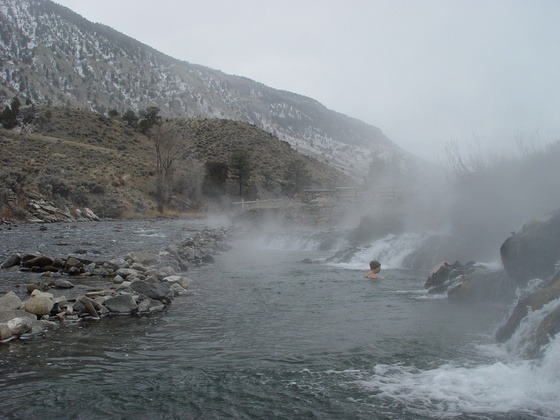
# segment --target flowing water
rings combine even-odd
[[[85,419],[95,418],[148,419],[236,418],[405,419],[451,418],[470,419],[532,419],[560,417],[560,343],[558,338],[549,345],[542,360],[530,361],[518,357],[515,343],[498,346],[492,336],[509,308],[496,304],[463,305],[449,301],[443,296],[428,296],[422,287],[429,272],[402,269],[398,263],[423,237],[411,235],[385,238],[356,253],[353,259],[344,263],[324,261],[333,253],[308,237],[288,235],[267,239],[239,239],[232,250],[216,257],[216,264],[189,272],[191,295],[177,298],[165,312],[144,317],[118,317],[66,325],[32,341],[13,341],[0,345],[0,418],[43,419],[52,418]],[[111,251],[125,253],[132,248],[145,249],[177,242],[201,226],[200,222],[130,222],[73,225],[98,249],[123,234]],[[46,250],[52,248],[49,237],[65,235],[65,244],[74,241],[64,226],[51,227],[41,242]],[[369,259],[379,258],[383,264],[379,280],[363,279]],[[0,232],[13,251],[17,229],[36,229],[25,227]],[[10,253],[3,245],[2,258]]]

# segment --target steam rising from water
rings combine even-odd
[[[393,157],[392,161],[377,160],[371,168],[366,184],[373,196],[371,200],[350,214],[347,220],[362,221],[356,230],[359,241],[369,234],[359,245],[363,245],[389,233],[398,234],[409,232],[431,231],[450,236],[452,240],[445,244],[452,261],[493,261],[499,259],[499,247],[513,231],[517,231],[530,218],[560,208],[560,196],[556,183],[560,176],[560,142],[546,146],[529,148],[520,145],[520,156],[495,157],[486,155],[480,151],[473,155],[456,149],[449,157],[448,169],[445,173],[437,168]],[[385,188],[395,188],[403,193],[400,199],[383,202],[378,193]]]

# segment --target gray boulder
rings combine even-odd
[[[442,263],[437,270],[432,273],[425,283],[424,286],[430,294],[441,294],[447,291],[450,287],[457,284],[457,279],[462,275],[470,273],[474,271],[474,262],[470,262],[464,265],[457,261],[451,264],[446,262]]]
[[[49,285],[54,288],[57,289],[66,289],[73,288],[76,286],[70,282],[66,280],[62,279],[54,279]]]
[[[83,296],[78,299],[77,303],[81,303],[84,307],[83,311],[90,315],[90,316],[95,318],[99,318],[99,315],[98,310],[101,310],[100,305],[98,304],[93,300],[92,300],[85,296]]]
[[[48,257],[44,256],[39,256],[26,260],[22,262],[22,266],[30,268],[35,267],[41,267],[50,266],[52,265],[54,260]]]
[[[133,263],[138,263],[145,266],[149,266],[158,262],[159,256],[152,252],[132,252],[126,255],[126,260],[130,261]]]
[[[0,341],[6,340],[12,337],[12,333],[10,329],[7,324],[3,323],[0,323]]]
[[[140,272],[134,269],[130,268],[121,268],[116,271],[116,274],[124,279],[125,279],[130,276],[133,277],[137,277],[140,273]]]
[[[515,292],[505,272],[501,269],[497,270],[489,269],[485,267],[477,267],[477,269],[460,277],[460,283],[451,288],[447,292],[449,300],[470,301],[476,301],[489,300],[494,302],[499,301],[506,301],[509,303],[515,296]]]
[[[131,313],[137,311],[138,306],[132,296],[128,294],[122,294],[110,298],[105,301],[104,304],[111,312],[118,313]]]
[[[177,283],[173,283],[170,287],[170,292],[171,292],[173,296],[177,296],[187,294],[188,292],[187,290]]]
[[[538,357],[543,347],[549,343],[552,337],[553,337],[560,332],[560,306],[546,316],[540,323],[536,331],[534,343],[533,341],[526,351],[528,357]]]
[[[129,268],[129,264],[125,259],[121,258],[116,258],[109,261],[109,263],[115,268]]]
[[[81,261],[76,258],[72,257],[69,257],[66,261],[64,268],[64,272],[70,275],[78,275],[84,272],[85,265]]]
[[[0,267],[3,268],[8,268],[19,265],[21,261],[21,259],[20,255],[16,254],[7,259],[6,261],[2,263]]]
[[[446,293],[450,300],[467,301],[480,301],[484,300],[499,301],[509,301],[516,296],[514,294],[514,289],[505,273],[502,269],[492,269],[482,264],[478,264],[471,262],[464,265],[458,262],[452,264],[443,263],[432,273],[425,283],[425,288],[427,288],[429,294],[442,294]]]
[[[130,288],[136,292],[144,295],[152,299],[159,300],[167,299],[165,298],[169,293],[169,287],[164,283],[150,283],[145,281],[139,280],[135,280],[130,283]]]
[[[134,262],[131,266],[130,268],[139,272],[143,272],[147,271],[147,269],[143,264],[136,262]]]
[[[19,317],[27,317],[31,319],[32,320],[37,320],[37,316],[28,312],[24,310],[11,310],[9,311],[0,311],[0,323],[4,323],[12,319]]]
[[[104,267],[96,267],[92,272],[93,275],[104,277],[108,277],[114,275],[114,271],[112,269],[111,271],[108,269]]]
[[[113,279],[113,283],[117,284],[121,284],[125,281],[124,278],[119,275],[116,275]]]
[[[156,312],[163,311],[165,307],[165,306],[161,301],[152,299],[149,299],[150,303],[150,312]]]
[[[178,284],[185,289],[186,289],[190,286],[189,285],[190,282],[188,278],[181,276],[173,275],[175,276],[169,276],[164,278],[163,281],[170,283],[176,283]]]
[[[30,318],[26,317],[20,317],[9,320],[6,324],[13,335],[20,335],[25,333],[29,331],[33,328],[33,322]]]
[[[27,332],[34,334],[39,334],[44,331],[46,327],[44,323],[43,322],[38,320],[39,321],[32,321],[32,328]]]
[[[139,302],[138,303],[138,312],[141,313],[146,313],[150,311],[150,301],[147,297]]]
[[[20,299],[14,292],[10,291],[0,298],[0,311],[10,311],[19,309],[21,307],[22,303]]]
[[[512,234],[502,245],[500,249],[501,260],[509,278],[520,286],[525,286],[529,280],[537,278],[542,279],[547,279],[555,273],[556,264],[560,259],[560,209],[532,219],[523,225],[520,232]]]
[[[535,311],[540,309],[546,304],[559,297],[560,297],[560,269],[545,284],[545,285],[538,290],[521,299],[514,308],[511,314],[504,325],[497,330],[496,335],[496,339],[501,342],[508,340],[515,332],[524,318],[529,314],[529,311]]]
[[[48,315],[54,306],[53,295],[49,293],[42,292],[37,289],[32,292],[30,299],[27,300],[24,305],[26,311],[39,316]]]

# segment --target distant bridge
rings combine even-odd
[[[294,202],[309,203],[321,198],[329,200],[337,205],[356,204],[367,202],[375,203],[387,211],[393,209],[409,196],[411,190],[396,186],[382,187],[374,191],[368,192],[361,191],[355,187],[338,187],[334,189],[309,189],[305,190],[299,195],[299,199],[277,199],[259,200],[234,202],[233,205],[239,206],[242,211],[250,210],[271,209],[281,209],[293,204]]]

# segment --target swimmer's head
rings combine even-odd
[[[380,268],[381,264],[376,260],[372,260],[374,261],[371,261],[369,265],[370,265],[370,269],[373,270],[377,268]]]

